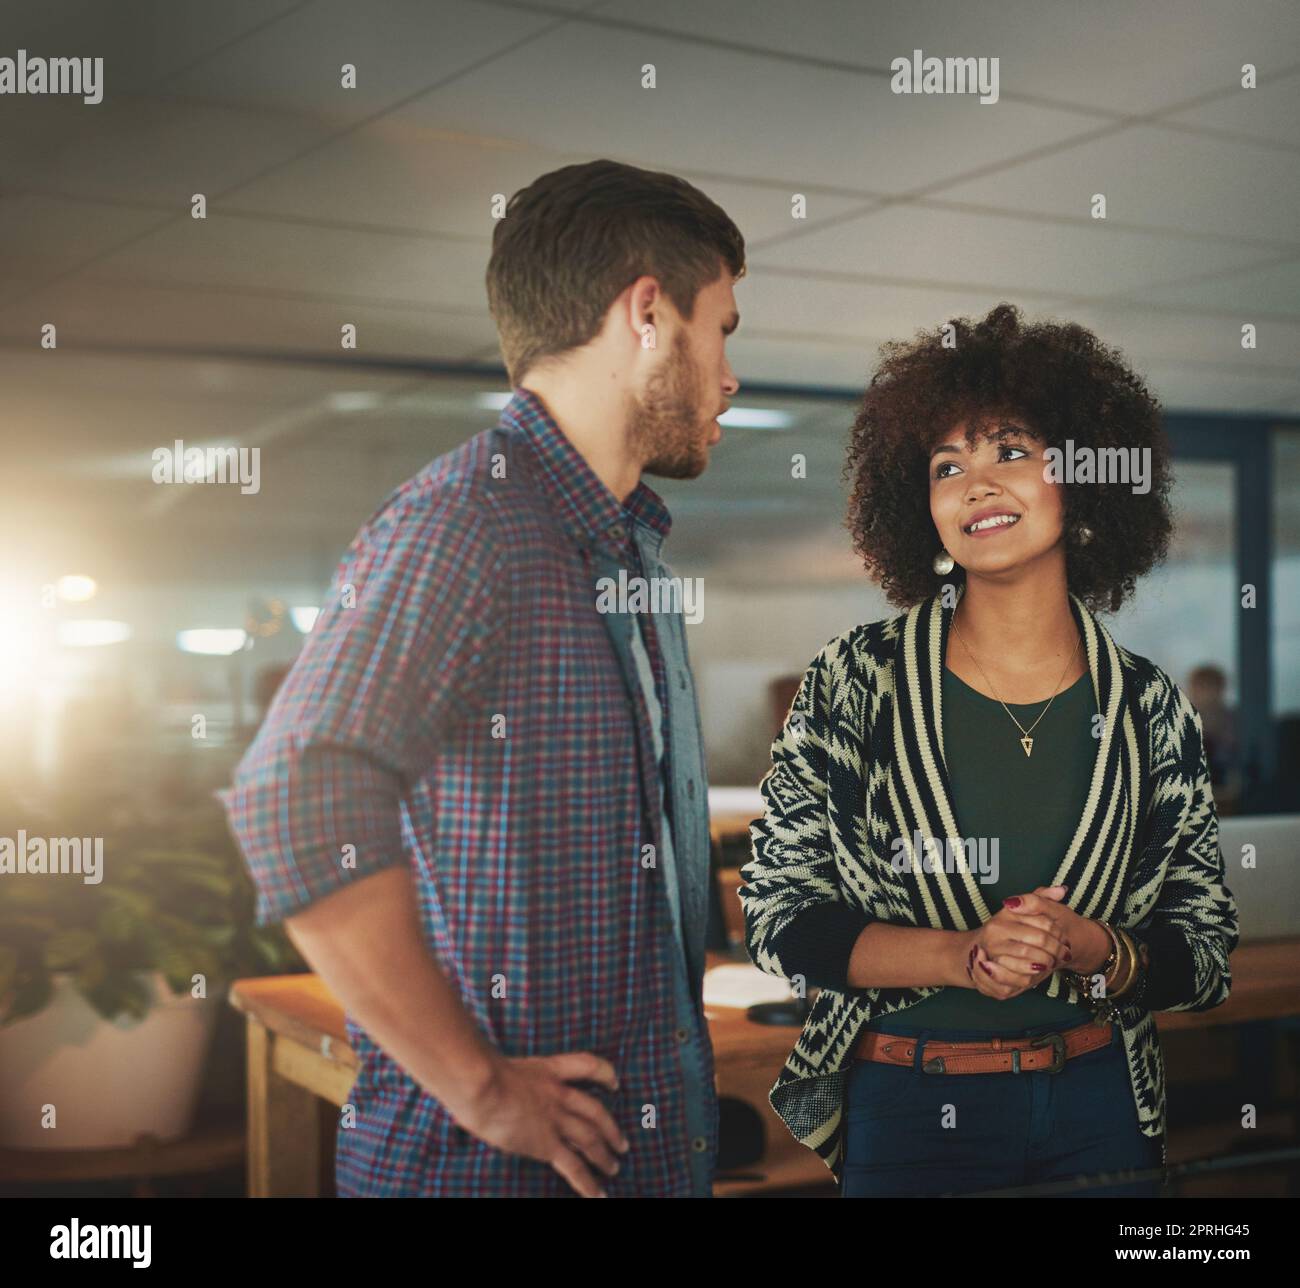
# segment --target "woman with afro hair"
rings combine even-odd
[[[773,751],[740,892],[751,960],[817,998],[770,1098],[791,1131],[828,1163],[846,1196],[968,1194],[1036,1185],[1039,1193],[1154,1197],[1165,1168],[1165,1074],[1153,1011],[1210,1009],[1227,999],[1238,912],[1226,884],[1199,716],[1162,668],[1116,643],[1095,614],[1116,611],[1169,548],[1171,463],[1156,400],[1119,354],[1074,323],[1023,324],[1017,308],[1003,303],[978,322],[958,318],[909,342],[888,343],[854,420],[845,474],[852,480],[848,525],[866,567],[901,614],[853,628],[828,643],[808,667]]]

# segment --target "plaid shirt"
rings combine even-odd
[[[632,619],[595,611],[599,575],[640,575],[644,554],[654,559],[672,521],[660,498],[642,482],[621,506],[529,390],[517,389],[497,425],[432,463],[389,496],[348,548],[311,634],[222,799],[258,890],[258,924],[281,920],[340,887],[402,861],[416,882],[423,937],[475,1023],[503,1054],[521,1056],[589,1050],[611,1061],[620,1079],[618,1093],[595,1089],[633,1146],[616,1177],[603,1182],[611,1196],[707,1194],[718,1144],[712,1054],[701,1007],[709,833],[699,722],[681,620],[640,618],[663,712],[670,772],[665,778],[683,930],[676,939],[664,865],[646,862],[647,844],[662,852],[663,811],[649,716],[627,643]],[[338,1130],[336,1176],[340,1195],[563,1195],[572,1191],[549,1165],[502,1152],[473,1138],[348,1016],[359,1072],[351,1094],[357,1125]]]

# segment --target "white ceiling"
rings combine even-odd
[[[180,435],[260,443],[288,466],[254,511],[258,531],[283,528],[333,555],[387,487],[488,420],[469,400],[476,384],[443,385],[420,364],[498,361],[482,283],[492,235],[491,200],[560,165],[602,155],[683,174],[724,205],[748,237],[749,275],[736,290],[744,321],[729,349],[742,382],[861,389],[880,342],[1012,299],[1030,314],[1075,318],[1123,349],[1170,410],[1300,414],[1300,8],[1294,0],[1147,0],[1140,5],[1033,0],[896,2],[751,0],[433,0],[120,0],[116,3],[0,4],[1,52],[105,57],[105,102],[6,97],[0,104],[0,420],[25,496],[52,504],[50,487],[105,516],[207,515],[169,546],[178,564],[217,532],[238,553],[248,514],[219,497],[160,506],[134,468],[150,448]],[[685,508],[724,503],[777,515],[793,503],[766,480],[790,449],[783,439],[735,433]],[[1000,58],[1000,102],[891,94],[889,62],[911,52]],[[827,468],[815,506],[835,501],[845,408],[803,409],[798,432],[816,429]],[[340,415],[330,393],[379,391],[377,413]],[[141,525],[121,554],[158,547],[158,528]],[[341,323],[358,325],[359,351],[339,353]],[[39,327],[56,322],[60,349],[40,350]],[[1259,89],[1239,88],[1241,63],[1258,65]],[[358,66],[358,89],[337,88],[343,62]],[[1258,326],[1258,349],[1241,350],[1240,325]],[[807,196],[808,219],[791,219],[791,194]],[[1108,219],[1088,215],[1095,192],[1107,194]],[[190,219],[190,196],[202,192],[209,218]],[[658,89],[641,89],[642,64],[655,63]],[[92,539],[74,524],[51,543]]]

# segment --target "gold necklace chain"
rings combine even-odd
[[[962,636],[956,624],[954,611],[952,622],[952,628],[1001,705],[1020,731],[1022,736],[1020,742],[1027,757],[1032,754],[1033,739],[1030,735],[1039,722],[1043,719],[1058,693],[1056,691],[1049,699],[1043,711],[1029,728],[1025,729],[996,692],[996,688]],[[1055,687],[1058,691],[1081,643],[1080,635]]]

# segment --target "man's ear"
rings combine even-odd
[[[659,345],[659,333],[662,328],[667,300],[660,284],[654,276],[644,275],[630,285],[627,306],[629,323],[640,340],[642,349],[657,349]]]

